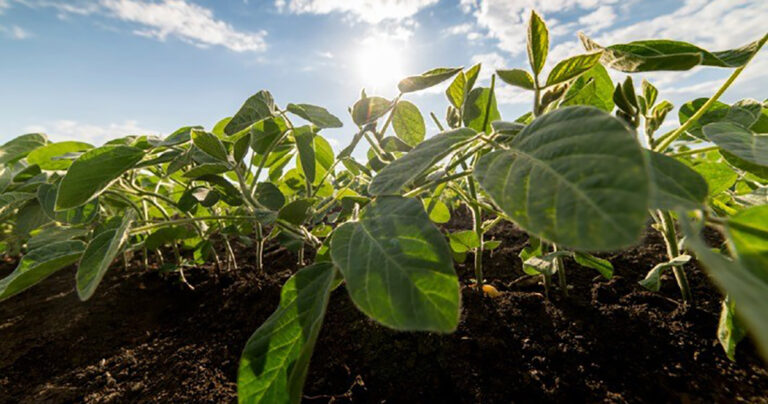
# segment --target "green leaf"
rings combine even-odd
[[[589,51],[605,49],[602,59],[602,63],[611,68],[625,72],[643,72],[665,70],[688,70],[698,65],[733,68],[745,65],[762,46],[768,37],[767,35],[760,39],[737,49],[717,52],[711,52],[686,42],[669,40],[645,40],[603,47],[593,41],[585,35],[580,33],[579,35],[583,45]]]
[[[584,252],[574,252],[573,255],[574,260],[580,265],[589,268],[597,270],[604,278],[608,279],[612,278],[614,268],[610,261],[600,258]]]
[[[35,193],[19,192],[6,192],[1,194],[0,195],[0,214],[1,214],[8,210],[16,208],[20,206],[24,203],[36,197]]]
[[[442,224],[446,223],[450,221],[451,215],[449,208],[444,203],[437,199],[433,198],[424,198],[423,203],[426,211],[431,221],[438,224]]]
[[[497,70],[496,72],[499,78],[506,83],[510,85],[522,88],[528,90],[534,90],[535,86],[533,78],[527,71],[520,69],[510,69],[508,70]]]
[[[189,178],[194,179],[202,176],[214,174],[220,174],[231,170],[229,167],[223,164],[219,163],[205,163],[194,167],[185,172],[182,176],[185,178]]]
[[[272,143],[277,141],[286,131],[288,127],[285,121],[282,117],[270,117],[257,122],[251,126],[251,148],[257,153],[264,154]]]
[[[309,183],[314,183],[316,170],[315,158],[314,141],[315,134],[309,126],[303,126],[294,129],[294,138],[295,138],[298,151],[298,157],[305,177]]]
[[[502,119],[497,107],[495,94],[492,95],[490,88],[479,87],[474,89],[469,93],[465,102],[465,108],[463,116],[463,121],[465,126],[479,132],[490,133],[492,129],[491,122]],[[490,99],[490,108],[487,106]]]
[[[228,156],[227,149],[218,137],[211,133],[199,130],[192,130],[191,137],[193,144],[199,149],[208,155],[219,161],[228,162]]]
[[[476,232],[469,230],[464,230],[449,234],[449,243],[452,250],[456,253],[465,253],[480,247],[480,241]]]
[[[85,244],[81,241],[64,241],[47,245],[31,251],[22,257],[14,271],[6,277],[0,280],[0,301],[4,300],[25,290],[43,280],[55,272],[76,262],[85,248]]]
[[[85,151],[93,148],[93,146],[87,143],[71,141],[52,143],[37,148],[28,154],[27,159],[28,164],[35,164],[44,170],[64,170],[71,165],[72,161],[69,155]]]
[[[277,186],[269,182],[261,182],[257,184],[255,196],[258,202],[269,209],[274,210],[279,210],[285,203],[285,198]]]
[[[702,127],[708,124],[726,119],[727,115],[730,110],[730,106],[719,101],[715,101],[703,115],[696,121],[690,125],[686,132],[695,137],[701,139],[706,140],[702,132]],[[708,98],[700,98],[687,102],[681,106],[678,112],[678,116],[680,125],[685,124],[708,100]]]
[[[396,194],[454,150],[473,138],[477,134],[473,129],[462,128],[441,133],[421,143],[408,153],[388,165],[375,176],[369,185],[368,191],[373,195]]]
[[[97,235],[88,245],[81,257],[76,276],[76,288],[78,296],[81,301],[86,301],[92,296],[112,262],[118,254],[122,246],[126,242],[130,235],[129,230],[131,224],[135,217],[132,211],[128,210],[125,214],[119,227],[107,230]]]
[[[664,270],[670,268],[677,266],[682,266],[690,261],[691,257],[688,255],[680,255],[667,262],[658,264],[651,269],[643,280],[639,281],[639,284],[650,291],[658,292],[660,288],[660,278]]]
[[[84,228],[48,226],[34,233],[31,238],[27,241],[27,248],[31,251],[54,243],[71,240],[75,238],[87,236],[89,230]]]
[[[298,199],[291,202],[280,209],[278,216],[279,219],[284,220],[295,225],[301,225],[310,216],[313,205],[311,199]]]
[[[47,142],[47,138],[44,134],[36,133],[32,133],[30,134],[26,134],[13,139],[0,146],[0,165],[10,163],[18,160],[28,155],[32,151],[39,147],[44,146]]]
[[[268,117],[275,115],[276,109],[272,95],[267,91],[261,91],[247,99],[238,111],[227,124],[224,129],[225,133],[230,136],[235,134],[257,122]]]
[[[54,184],[42,184],[38,187],[37,198],[45,215],[51,219],[59,222],[76,225],[90,222],[95,218],[98,213],[99,207],[98,200],[94,199],[83,205],[76,208],[62,211],[55,211],[55,204],[58,187]]]
[[[718,195],[733,186],[739,175],[726,164],[722,163],[702,163],[693,167],[696,172],[697,172],[706,180],[708,189],[708,195],[711,197]]]
[[[697,172],[674,158],[646,149],[646,153],[649,158],[650,172],[652,182],[650,190],[651,194],[650,208],[665,210],[685,209],[690,210],[702,208],[708,194],[708,188],[706,180]]]
[[[730,153],[750,163],[765,167],[768,167],[768,136],[756,134],[742,126],[731,122],[717,122],[705,126],[702,131],[706,137],[720,147]]]
[[[762,353],[764,358],[768,359],[768,303],[765,298],[768,294],[768,283],[743,266],[739,261],[732,261],[720,254],[712,251],[699,235],[683,212],[679,212],[681,229],[685,237],[685,245],[693,251],[717,286],[731,298],[739,309],[739,317],[745,324],[753,337],[753,341]]]
[[[425,139],[426,129],[424,119],[418,108],[413,104],[407,101],[401,100],[396,105],[393,112],[392,124],[396,135],[410,146],[415,146]]]
[[[730,242],[736,255],[741,263],[754,274],[758,276],[768,283],[768,205],[757,206],[746,209],[727,219],[727,229]]]
[[[534,75],[538,76],[545,65],[549,46],[549,35],[548,30],[544,22],[536,12],[532,10],[528,27],[527,48],[528,58]]]
[[[560,61],[549,73],[546,84],[547,87],[568,81],[580,75],[595,66],[599,61],[602,54],[602,51],[592,53],[574,56]]]
[[[64,210],[81,206],[100,194],[114,181],[140,161],[144,155],[143,150],[130,146],[104,146],[87,151],[72,163],[60,184],[56,201],[56,210]]]
[[[287,110],[295,114],[321,128],[339,128],[343,126],[342,122],[337,117],[330,113],[324,108],[318,106],[307,104],[287,104]]]
[[[473,174],[499,207],[523,229],[549,241],[576,249],[593,250],[607,250],[616,249],[636,242],[645,224],[649,195],[649,177],[641,148],[632,132],[619,120],[596,108],[579,106],[561,108],[536,119],[508,143],[511,149],[491,152],[480,158]]]
[[[579,105],[590,105],[601,109],[607,112],[611,112],[615,105],[613,99],[614,86],[612,81],[604,66],[597,64],[584,73],[571,83],[560,106]]]
[[[463,69],[459,67],[457,68],[436,68],[423,73],[421,75],[408,77],[402,80],[398,84],[398,88],[401,93],[407,93],[417,91],[431,87],[440,83],[454,76],[454,75]]]
[[[362,126],[377,120],[388,112],[393,106],[392,102],[382,97],[367,97],[356,102],[353,107],[352,116],[354,123],[359,126]]]
[[[727,356],[730,360],[735,361],[735,352],[737,344],[746,336],[746,331],[739,320],[736,315],[736,308],[734,302],[727,295],[722,304],[722,308],[718,324],[717,337]]]
[[[278,308],[249,338],[241,356],[238,374],[238,402],[243,403],[299,403],[302,399],[302,390],[308,367],[323,320],[336,273],[335,269],[331,263],[317,263],[300,270],[283,285]]]
[[[46,216],[38,201],[34,200],[28,202],[17,211],[15,219],[15,227],[13,230],[15,237],[26,239],[32,231],[39,228],[44,225],[52,221],[48,216]]]
[[[191,137],[191,131],[194,129],[203,130],[203,126],[187,126],[178,129],[170,135],[164,139],[160,146],[172,146],[182,144],[190,141]]]
[[[430,221],[421,204],[417,200],[398,197],[379,197],[366,210],[360,221],[345,223],[334,231],[331,242],[331,255],[334,263],[339,267],[346,281],[346,286],[352,300],[363,313],[386,326],[400,330],[451,332],[457,327],[459,316],[459,290],[458,279],[452,266],[451,251],[443,235]]]
[[[466,76],[464,72],[459,72],[456,76],[452,82],[448,87],[445,92],[446,96],[451,104],[456,108],[459,109],[462,107],[465,95],[466,95]]]

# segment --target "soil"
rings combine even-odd
[[[670,274],[665,276],[661,293],[646,292],[637,283],[653,265],[664,260],[663,240],[650,231],[641,246],[614,254],[604,254],[615,266],[614,278],[608,280],[567,260],[569,291],[567,299],[555,288],[547,301],[540,283],[524,277],[517,254],[527,243],[525,233],[506,223],[491,230],[490,237],[503,241],[501,247],[485,257],[487,281],[503,292],[499,298],[482,297],[469,287],[473,274],[469,264],[456,265],[462,284],[462,314],[459,329],[451,335],[396,332],[381,327],[358,312],[342,287],[333,292],[304,390],[306,402],[404,403],[603,402],[768,402],[768,371],[748,339],[738,346],[736,363],[727,360],[715,337],[721,297],[694,262],[686,267],[696,303],[694,307],[679,304],[679,292]],[[272,246],[265,273],[259,275],[249,263],[254,262],[252,249],[235,243],[240,269],[218,270],[212,266],[189,269],[184,273],[193,290],[175,275],[144,268],[138,260],[112,268],[91,300],[81,303],[74,292],[74,268],[61,271],[35,287],[0,304],[0,402],[235,402],[238,358],[248,337],[276,308],[282,283],[297,269],[296,255]],[[16,264],[10,258],[0,265],[0,276],[8,275]],[[455,228],[461,224],[454,220],[446,228]]]

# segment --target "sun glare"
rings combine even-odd
[[[399,80],[403,78],[402,51],[391,43],[384,41],[377,41],[369,40],[364,43],[362,48],[357,55],[357,61],[358,73],[362,82],[363,86],[370,90],[385,90],[390,87],[394,87]]]

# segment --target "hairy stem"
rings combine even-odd
[[[679,256],[678,240],[674,222],[670,212],[660,211],[659,213],[660,223],[662,227],[662,235],[664,239],[667,251],[668,257],[670,260]],[[692,296],[687,277],[682,266],[673,266],[672,269],[676,280],[681,292],[684,303],[692,303]]]

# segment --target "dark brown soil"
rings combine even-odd
[[[523,279],[517,254],[527,241],[525,234],[506,224],[491,232],[492,237],[503,240],[501,248],[485,257],[487,280],[504,293],[496,299],[485,298],[464,286],[462,316],[458,331],[451,335],[393,332],[360,315],[341,287],[334,292],[305,386],[306,402],[330,402],[448,403],[571,402],[768,402],[768,372],[748,340],[739,345],[736,364],[727,360],[715,337],[721,297],[696,266],[687,267],[697,305],[693,308],[679,305],[675,281],[666,277],[661,294],[646,292],[636,283],[664,255],[660,238],[648,234],[642,247],[607,256],[616,268],[614,279],[606,280],[593,271],[567,261],[571,297],[563,298],[555,288],[548,302],[540,285]],[[248,336],[267,318],[278,302],[280,285],[296,270],[296,256],[283,251],[269,257],[267,275],[259,275],[246,263],[253,262],[252,250],[239,246],[241,269],[218,273],[212,268],[196,268],[185,273],[194,290],[180,283],[176,276],[143,270],[137,261],[127,269],[116,264],[91,300],[81,304],[73,291],[74,270],[62,271],[31,290],[0,304],[0,402],[230,402],[235,400],[238,358]],[[456,266],[464,285],[470,283],[471,269],[465,265]],[[0,266],[0,277],[14,268],[10,261]]]

